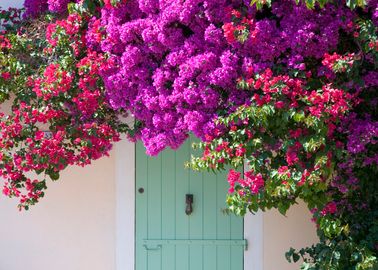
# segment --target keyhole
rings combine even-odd
[[[143,192],[144,194],[144,187],[143,189],[142,187],[138,189],[138,192],[142,194]]]

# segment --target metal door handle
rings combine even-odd
[[[193,211],[193,194],[186,194],[186,206],[185,211],[186,215],[191,215]]]
[[[146,250],[149,251],[156,251],[161,249],[162,247],[162,245],[158,245],[154,247],[150,247],[147,245],[143,245]]]

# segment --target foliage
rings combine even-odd
[[[230,188],[227,200],[230,210],[239,215],[275,207],[283,214],[299,199],[304,200],[313,214],[320,239],[318,244],[298,251],[291,249],[286,255],[290,261],[304,260],[303,269],[372,269],[377,266],[378,233],[377,214],[377,145],[378,131],[376,90],[378,85],[377,59],[378,55],[377,27],[378,23],[377,1],[272,0],[103,0],[26,0],[22,21],[20,11],[1,12],[0,23],[5,30],[0,36],[0,101],[11,106],[10,115],[2,114],[0,124],[0,173],[6,180],[3,190],[4,195],[20,197],[20,208],[27,208],[43,197],[47,178],[57,180],[60,171],[70,165],[85,165],[107,154],[122,132],[134,139],[142,140],[149,155],[156,155],[167,147],[178,148],[192,132],[203,141],[196,146],[203,150],[203,157],[193,157],[191,164],[192,169],[222,170],[229,164],[236,168],[247,164],[244,175],[233,169],[229,171]],[[135,118],[135,125],[130,127],[121,121],[129,113]],[[43,175],[33,178],[31,172]]]
[[[304,79],[293,79],[288,76],[273,76],[270,68],[255,78],[248,78],[252,89],[247,89],[254,92],[251,104],[239,107],[235,112],[225,117],[218,119],[219,124],[229,127],[228,131],[209,141],[200,145],[205,148],[204,156],[193,160],[193,168],[206,168],[223,169],[225,164],[230,164],[236,167],[242,166],[246,161],[250,170],[245,173],[245,180],[231,171],[228,180],[230,184],[230,193],[236,194],[228,199],[231,210],[243,215],[249,210],[255,212],[260,208],[264,210],[274,207],[284,214],[291,204],[295,203],[296,198],[303,198],[313,207],[326,201],[323,192],[334,173],[334,166],[332,156],[340,156],[339,142],[334,140],[334,127],[338,124],[339,118],[347,112],[351,105],[352,96],[342,90],[332,88],[330,84],[324,85],[322,89],[306,90]],[[252,176],[261,175],[264,179],[263,184],[256,190]]]

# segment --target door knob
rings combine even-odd
[[[193,205],[192,207],[193,201],[193,194],[186,194],[186,207],[185,211],[186,215],[191,215],[191,214],[193,211]]]

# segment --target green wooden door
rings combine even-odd
[[[225,215],[222,211],[225,207],[225,197],[227,190],[226,174],[200,173],[184,168],[184,163],[190,159],[191,149],[189,140],[178,151],[166,150],[157,157],[147,157],[142,145],[138,142],[136,150],[136,270],[243,270],[243,254],[247,244],[243,239],[243,219],[232,215]],[[193,211],[191,215],[185,214],[186,204],[186,194],[193,194]]]

